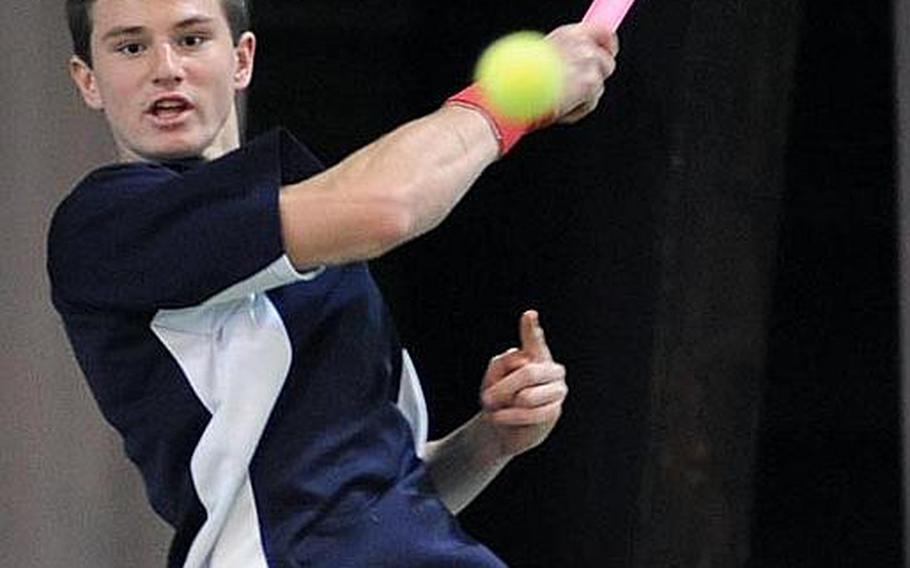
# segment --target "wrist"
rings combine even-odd
[[[479,113],[486,120],[494,135],[498,144],[500,157],[507,153],[528,133],[544,125],[547,121],[533,122],[516,122],[503,116],[494,109],[476,82],[448,99],[445,104],[469,108]]]
[[[488,416],[480,411],[469,423],[469,428],[472,445],[476,448],[475,457],[478,465],[490,468],[504,468],[515,456],[507,451],[497,427],[488,420]]]

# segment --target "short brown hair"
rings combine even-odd
[[[66,0],[66,9],[69,28],[73,44],[73,52],[90,66],[92,65],[91,42],[90,42],[93,25],[91,14],[91,10],[95,0]],[[220,0],[235,43],[239,40],[240,35],[250,29],[250,20],[248,4],[247,0]]]

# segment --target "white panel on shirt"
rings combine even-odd
[[[191,473],[197,493],[207,513],[207,518],[191,545],[184,567],[226,567],[267,568],[254,494],[249,476],[249,466],[261,436],[290,369],[292,349],[287,330],[276,308],[265,294],[267,290],[295,282],[312,280],[322,273],[322,268],[305,273],[296,272],[288,257],[284,256],[261,272],[217,294],[199,306],[184,309],[159,311],[151,324],[152,330],[176,360],[196,395],[212,416],[191,458]],[[404,351],[398,405],[411,426],[417,454],[422,456],[427,436],[427,410],[417,375],[410,357]]]
[[[424,397],[417,372],[407,350],[402,351],[402,371],[397,406],[408,421],[415,441],[415,451],[418,457],[423,459],[428,436],[428,414]]]

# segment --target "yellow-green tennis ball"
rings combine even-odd
[[[542,118],[555,110],[563,89],[563,65],[559,53],[540,33],[531,31],[514,32],[499,39],[485,50],[478,62],[475,73],[475,78],[485,96],[495,110],[505,118],[519,122],[529,122]]]

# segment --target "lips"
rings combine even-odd
[[[171,94],[156,98],[146,109],[146,114],[153,120],[155,124],[161,127],[170,127],[180,124],[195,107],[190,99],[180,94]]]

